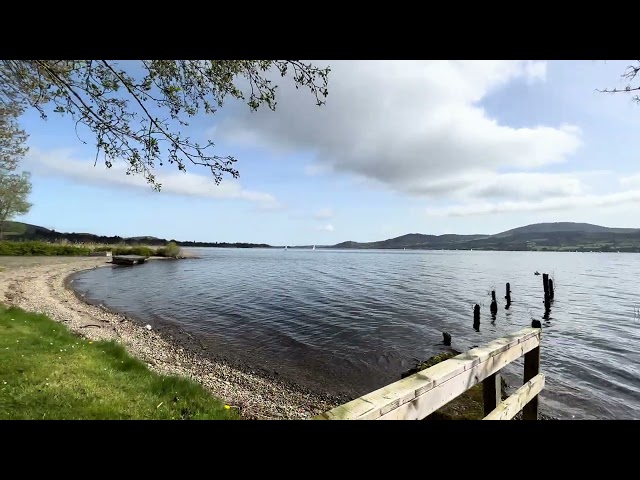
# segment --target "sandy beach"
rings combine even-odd
[[[201,384],[227,404],[237,408],[244,419],[306,419],[329,409],[341,403],[339,399],[319,394],[247,369],[241,369],[223,362],[210,360],[153,330],[149,331],[142,325],[123,315],[110,312],[103,307],[91,305],[82,301],[66,284],[67,277],[79,271],[95,268],[113,268],[104,257],[0,257],[0,300],[8,305],[14,305],[28,311],[42,313],[64,324],[72,331],[92,340],[115,340],[123,344],[131,354],[145,362],[151,370],[161,373],[188,377]]]

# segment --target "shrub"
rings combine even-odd
[[[173,241],[168,243],[165,247],[158,248],[156,252],[157,256],[177,258],[181,253],[181,248]]]
[[[68,244],[63,245],[59,244],[51,244],[39,241],[16,242],[8,241],[2,241],[0,244],[0,256],[85,256],[89,254],[92,249],[82,246],[76,246]]]

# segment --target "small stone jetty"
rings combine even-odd
[[[135,265],[142,264],[146,261],[147,257],[138,255],[118,255],[112,257],[112,264],[116,265],[131,266]]]

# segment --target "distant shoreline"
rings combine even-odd
[[[315,244],[316,249],[359,249],[448,251],[463,250],[494,251],[542,251],[640,253],[640,228],[614,228],[584,223],[566,222],[532,224],[493,234],[443,234],[439,235],[412,233],[384,240],[364,242],[346,241],[332,245]],[[6,222],[5,234],[7,239],[28,240],[37,240],[49,242],[65,241],[76,245],[93,244],[161,247],[170,242],[176,242],[179,246],[189,248],[254,248],[285,249],[285,245],[280,246],[263,243],[239,242],[207,242],[171,240],[148,236],[127,237],[98,235],[87,233],[62,233],[39,226],[16,222]],[[310,243],[306,245],[287,245],[288,249],[311,249],[314,245]]]

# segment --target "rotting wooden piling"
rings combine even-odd
[[[445,346],[451,346],[451,335],[447,332],[443,332],[443,342]]]
[[[511,302],[511,295],[510,284],[508,281],[506,284],[506,293],[505,297],[506,301],[506,305],[505,307],[507,310],[510,306]]]
[[[554,290],[553,281],[554,280],[550,279],[548,281],[548,288],[549,298],[551,301],[554,300]]]
[[[549,312],[550,308],[550,304],[549,287],[549,280],[548,275],[547,273],[543,273],[543,279],[544,299],[545,311]]]
[[[474,309],[474,313],[473,328],[477,331],[479,330],[480,322],[480,306],[477,304],[475,304]]]
[[[498,309],[497,305],[496,296],[495,290],[492,290],[491,293],[492,299],[490,307],[490,310],[492,315],[496,315]]]

